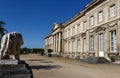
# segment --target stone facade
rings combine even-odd
[[[45,38],[45,50],[49,48],[53,49],[54,52],[63,53],[64,57],[74,58],[79,57],[82,59],[82,58],[91,57],[105,57],[107,58],[111,56],[116,56],[120,54],[120,0],[94,0],[86,6],[85,9],[65,23],[61,25],[54,24],[51,34]],[[53,46],[51,47],[49,45]]]

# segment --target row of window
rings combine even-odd
[[[110,32],[110,52],[117,52],[117,44],[116,44],[116,31],[112,31]],[[77,46],[76,46],[75,41],[72,42],[71,44],[69,41],[68,44],[66,45],[66,47],[69,47],[65,49],[69,49],[67,51],[69,51],[69,52],[76,52],[76,50],[77,50],[77,52],[81,52],[80,49],[81,46],[80,46],[80,40],[77,41]],[[98,41],[98,45],[99,47],[98,48],[99,48],[99,52],[104,52],[104,34],[103,33],[101,33],[98,35],[99,38],[98,39],[99,41]],[[90,36],[90,52],[94,52],[95,50],[94,49],[95,49],[94,43],[95,45],[94,36],[92,35],[92,36]],[[87,51],[87,39],[86,38],[83,39],[83,52],[86,52]],[[75,47],[77,47],[75,48]],[[77,49],[76,49],[77,48]]]
[[[65,32],[65,36],[68,37],[76,34],[80,32],[80,31],[84,31],[88,28],[87,23],[87,21],[84,21],[79,24],[73,27],[66,30]],[[116,6],[114,3],[113,5],[109,7],[109,18],[115,17],[117,13],[116,10]],[[103,10],[102,10],[98,12],[98,23],[100,23],[104,21],[104,15],[105,17]],[[89,19],[89,23],[90,27],[94,26],[95,19],[94,15],[91,15]],[[77,32],[76,30],[77,27]]]
[[[114,3],[113,5],[109,7],[109,18],[115,17],[117,13],[116,12],[116,5]],[[103,10],[102,10],[98,12],[98,23],[100,23],[104,21],[104,14]],[[93,26],[94,24],[94,16],[93,14],[90,18],[90,26]]]
[[[110,34],[110,51],[112,52],[116,52],[117,48],[116,45],[117,47],[116,40],[116,31],[111,31]],[[99,51],[104,51],[104,34],[102,33],[100,34],[99,35]],[[90,51],[93,52],[94,52],[94,36],[91,36],[90,39]],[[86,45],[86,44],[85,43],[85,45]]]

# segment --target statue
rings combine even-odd
[[[11,33],[6,34],[2,37],[1,44],[0,55],[1,53],[1,59],[10,59],[10,55],[12,54],[13,55],[12,59],[15,60],[20,60],[20,46],[24,43],[23,40],[22,35],[19,33],[15,32],[11,32]]]
[[[23,39],[21,34],[16,32],[12,32],[7,34],[6,34],[2,37],[1,42],[0,57],[1,61],[0,59],[0,78],[7,78],[5,77],[10,78],[22,78],[20,77],[27,78],[33,78],[33,75],[31,67],[23,60],[21,62],[20,57],[20,48],[23,43]],[[13,55],[12,60],[10,57],[11,53]]]

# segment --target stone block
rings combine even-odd
[[[13,60],[9,59],[7,60],[0,60],[0,65],[5,65],[9,64],[10,66],[10,64],[15,65],[13,64],[17,65],[18,64],[18,60]]]

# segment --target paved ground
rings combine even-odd
[[[31,67],[33,72],[34,78],[120,78],[120,65],[104,64],[89,64],[81,62],[79,62],[75,60],[71,59],[67,59],[61,58],[60,57],[56,58],[55,57],[49,58],[45,56],[41,56],[36,54],[31,54],[27,55],[21,55],[21,59],[26,61]]]

